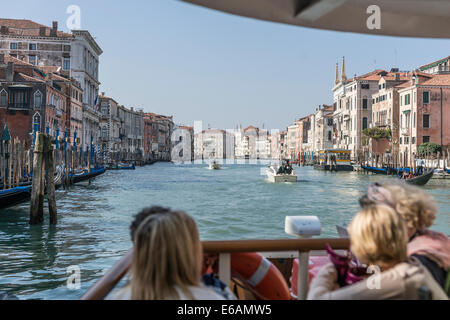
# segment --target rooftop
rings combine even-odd
[[[6,19],[0,18],[0,26],[8,27],[7,34],[9,35],[22,36],[39,37],[41,36],[40,31],[41,28],[45,28],[45,36],[50,38],[52,28],[46,26],[35,22],[30,20],[20,19]],[[57,37],[62,38],[73,38],[73,35],[61,31],[57,31]]]

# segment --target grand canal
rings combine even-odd
[[[299,178],[298,184],[269,184],[261,174],[262,165],[230,165],[219,171],[207,171],[207,165],[178,165],[161,163],[131,171],[111,171],[100,177],[91,185],[79,185],[68,191],[60,191],[57,196],[59,222],[56,227],[48,226],[48,216],[43,226],[29,227],[28,222],[28,204],[0,212],[0,291],[17,295],[21,299],[76,299],[125,253],[131,246],[128,227],[134,215],[145,206],[160,205],[183,210],[195,217],[203,240],[236,239],[267,239],[288,237],[284,232],[284,220],[286,215],[317,215],[323,224],[323,236],[336,237],[335,225],[349,222],[358,209],[357,199],[361,196],[369,183],[377,181],[391,181],[395,178],[355,173],[329,173],[316,171],[309,167],[295,168]],[[438,203],[439,213],[434,229],[450,234],[450,181],[433,180],[425,189],[433,195]],[[67,288],[67,268],[75,265],[81,268],[81,289],[72,291]]]

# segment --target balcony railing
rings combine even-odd
[[[401,131],[401,135],[406,136],[410,136],[410,132],[411,132],[410,128],[402,128]]]
[[[9,109],[16,110],[20,110],[29,109],[30,107],[30,103],[9,103]]]
[[[383,127],[390,126],[391,122],[390,123],[390,119],[386,119],[379,121],[375,122],[375,126],[378,127]]]

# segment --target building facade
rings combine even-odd
[[[450,74],[438,74],[427,77],[416,73],[412,76],[409,86],[399,89],[400,107],[400,118],[399,122],[400,130],[400,163],[405,166],[412,166],[415,159],[418,153],[418,147],[424,143],[430,142],[442,146],[443,150],[448,150],[450,145],[450,126],[446,125],[450,122]]]

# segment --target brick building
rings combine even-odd
[[[63,77],[56,74],[47,74],[33,65],[13,57],[0,54],[0,121],[2,125],[7,123],[13,137],[17,137],[26,144],[27,147],[32,147],[33,141],[34,133],[38,131],[49,133],[55,139],[64,139],[64,134],[70,130],[70,95],[67,94],[67,87],[71,87],[71,81]]]

